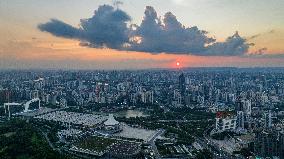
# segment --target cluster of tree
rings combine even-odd
[[[19,158],[26,159],[36,159],[40,158],[49,159],[58,159],[56,158],[62,159],[67,158],[67,157],[58,153],[50,148],[47,142],[40,132],[31,124],[21,120],[15,119],[8,121],[0,124],[0,154],[1,158],[6,159]]]
[[[188,123],[183,123],[179,124],[180,128],[188,133],[189,133],[195,136],[202,137],[205,130],[209,127],[214,124],[214,121],[207,121],[206,120],[202,121],[194,122],[192,121]]]
[[[246,158],[250,158],[248,157],[253,156],[253,153],[247,148],[243,148],[239,151],[234,151],[233,154],[238,154],[244,156]]]

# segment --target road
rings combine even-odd
[[[147,143],[151,145],[154,155],[156,159],[160,159],[161,157],[155,144],[155,141],[157,138],[158,137],[163,134],[164,134],[165,130],[161,129],[151,138],[152,139],[147,142]]]
[[[203,136],[204,139],[201,139],[199,140],[200,144],[205,146],[206,144],[206,148],[210,150],[212,153],[213,151],[213,157],[216,159],[231,159],[232,157],[232,156],[221,148],[217,144],[213,142],[208,134],[210,134],[211,129],[214,128],[214,125],[213,125],[209,127],[204,131]]]

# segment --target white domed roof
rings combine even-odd
[[[109,118],[103,123],[107,126],[111,126],[119,124],[119,122],[115,120],[113,114],[109,114]]]

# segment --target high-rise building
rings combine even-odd
[[[265,125],[264,123],[265,128],[271,128],[272,126],[272,115],[270,110],[266,113],[264,113],[264,119]]]
[[[238,99],[236,103],[236,111],[243,111],[245,114],[250,115],[251,115],[251,101],[246,99]]]
[[[39,98],[39,91],[38,90],[34,90],[29,93],[31,93],[30,98],[30,99]]]
[[[251,114],[251,101],[249,100],[243,100],[243,105],[244,113],[248,116],[252,115]]]
[[[250,127],[251,123],[251,112],[252,114],[251,101],[247,99],[245,99],[239,98],[236,103],[236,105],[235,109],[238,113],[238,120],[239,118],[242,123],[239,124],[242,124],[237,126],[241,126],[242,129],[243,127],[243,122],[246,127]]]
[[[145,91],[147,92],[142,92],[141,95],[141,99],[143,103],[152,103],[153,105],[153,91]]]
[[[44,86],[44,79],[42,78],[38,78],[40,79],[34,80],[34,89],[39,90],[41,90]]]
[[[186,89],[185,82],[185,77],[183,73],[179,76],[179,87],[181,98],[181,104],[185,104],[185,93]]]
[[[179,87],[181,95],[184,96],[185,94],[185,88],[186,90],[185,83],[185,77],[183,73],[179,76]]]
[[[243,111],[238,111],[237,114],[237,128],[242,129],[244,129],[244,125],[245,121],[244,122],[245,118],[244,113]]]

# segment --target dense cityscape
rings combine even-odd
[[[213,159],[274,158],[284,159],[284,73],[283,68],[182,68],[178,69],[126,70],[107,71],[69,70],[4,70],[0,72],[0,158],[119,158],[184,158]]]
[[[0,0],[0,159],[284,159],[284,4],[284,0],[108,0]]]

